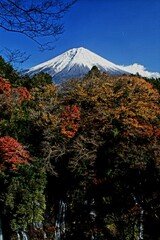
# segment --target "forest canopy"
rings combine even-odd
[[[158,240],[160,235],[159,225],[160,221],[160,193],[159,189],[160,175],[160,113],[159,102],[160,98],[158,85],[138,76],[111,76],[100,72],[95,68],[88,73],[83,79],[72,79],[58,87],[53,84],[49,75],[41,73],[31,77],[22,77],[1,59],[0,72],[0,180],[1,187],[0,194],[0,205],[2,228],[4,239],[17,239],[18,234],[26,234],[28,239],[43,239],[45,235],[49,239],[55,239],[59,233],[62,239],[75,239],[79,240],[97,239],[118,240],[139,239]]]

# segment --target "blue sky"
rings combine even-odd
[[[24,68],[28,68],[48,60],[74,47],[84,47],[90,50],[116,64],[123,65],[129,65],[135,63],[143,64],[147,70],[160,72],[160,0],[78,0],[76,4],[67,12],[63,20],[65,30],[63,34],[59,36],[58,40],[54,43],[55,47],[52,51],[47,51],[41,52],[36,44],[31,40],[22,35],[13,33],[6,32],[0,28],[0,50],[3,57],[3,48],[18,49],[26,52],[26,54],[31,55],[28,61],[21,66]]]

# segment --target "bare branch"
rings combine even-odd
[[[28,60],[30,56],[28,54],[27,56],[25,52],[21,52],[20,50],[16,49],[12,51],[11,49],[5,48],[6,50],[6,55],[8,62],[8,63],[12,64],[14,62],[21,64]]]
[[[20,65],[27,61],[30,57],[30,55],[27,55],[26,52],[22,52],[18,49],[12,50],[8,48],[6,48],[2,51],[0,51],[4,53],[2,54],[5,55],[6,62],[10,64],[16,69],[19,70],[17,69],[22,66]]]
[[[28,0],[30,1],[24,0],[0,0],[0,7],[1,8],[0,15],[0,28],[7,30],[5,31],[20,33],[26,36],[31,39],[35,42],[43,49],[50,48],[51,43],[55,41],[55,37],[63,33],[64,29],[63,25],[60,21],[64,16],[64,15],[69,9],[77,0],[44,0],[40,1]],[[42,38],[46,38],[48,37],[52,37],[54,41],[42,43]]]

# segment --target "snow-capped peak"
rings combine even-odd
[[[134,64],[129,66],[125,66],[117,65],[100,56],[85,48],[81,47],[77,48],[73,48],[69,50],[50,60],[33,67],[25,71],[25,74],[31,75],[32,76],[37,73],[42,72],[49,73],[52,77],[54,82],[57,83],[61,82],[69,78],[77,77],[81,77],[85,75],[93,66],[97,66],[101,71],[116,75],[119,74],[134,74],[138,73],[142,76],[147,77],[160,77],[160,73],[151,73],[145,70],[143,66],[138,64]]]

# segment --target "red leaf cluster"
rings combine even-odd
[[[9,168],[13,170],[17,170],[18,169],[18,165],[23,164],[28,164],[30,159],[30,155],[28,151],[23,148],[25,147],[13,138],[9,136],[3,136],[5,137],[0,137],[0,158],[1,156],[0,164],[0,168],[1,170],[6,167],[9,166]]]
[[[30,92],[28,91],[26,87],[23,87],[11,88],[11,84],[5,79],[2,77],[0,77],[0,93],[5,94],[6,97],[7,95],[7,100],[9,96],[11,101],[12,94],[16,93],[18,95],[18,99],[19,103],[21,103],[25,100],[30,100],[31,98]]]
[[[61,124],[60,129],[61,127],[61,133],[65,135],[70,138],[73,138],[78,130],[80,126],[79,122],[80,120],[80,108],[75,104],[74,104],[70,106],[66,106],[65,111],[62,113],[61,118]]]
[[[15,92],[18,94],[19,98],[19,103],[23,102],[25,100],[30,100],[31,96],[29,91],[28,91],[26,87],[18,87],[14,89],[14,93]]]
[[[4,93],[6,96],[10,95],[11,91],[11,86],[9,82],[5,79],[1,77],[0,78],[0,92]]]
[[[140,213],[141,209],[142,208],[138,205],[136,205],[132,207],[129,211],[131,213]]]
[[[156,137],[159,138],[160,138],[160,129],[155,126],[154,127],[154,132]]]

